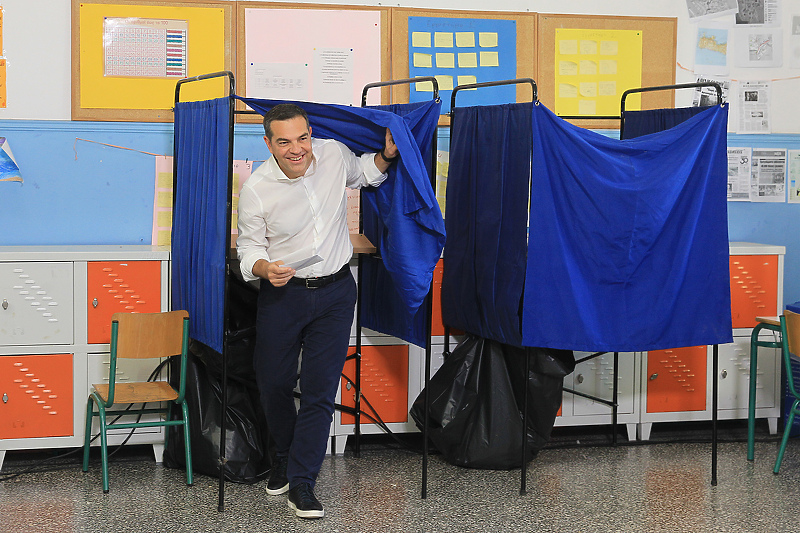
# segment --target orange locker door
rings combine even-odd
[[[129,262],[88,262],[87,267],[88,304],[87,319],[87,337],[89,343],[110,343],[111,317],[115,312],[161,312],[161,261],[131,261]]]
[[[732,322],[733,328],[751,328],[756,326],[755,316],[774,316],[779,312],[777,308],[778,280],[778,255],[731,255],[730,261]]]
[[[648,413],[694,411],[701,411],[706,409],[706,381],[707,347],[703,346],[670,349],[649,351],[647,357],[647,395],[646,400]]]
[[[408,421],[408,345],[383,345],[381,346],[362,346],[361,379],[362,395],[361,410],[374,418],[374,414],[364,400],[368,401],[385,423],[404,423]],[[351,407],[355,406],[354,388],[346,379],[342,378],[341,391],[342,404]],[[342,372],[355,383],[355,360],[348,360]],[[342,424],[354,424],[356,419],[351,415],[342,413]],[[369,419],[362,415],[361,423],[370,423]],[[355,353],[355,348],[351,347],[350,354]]]
[[[441,297],[441,293],[443,270],[443,263],[440,258],[433,272],[432,295],[432,309],[431,332],[431,336],[444,336],[444,326],[442,318]]]
[[[49,437],[73,435],[73,354],[44,354],[46,355],[0,356],[0,394],[3,400],[0,404],[0,439]]]

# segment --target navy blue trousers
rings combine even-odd
[[[356,298],[356,283],[351,275],[320,288],[311,289],[291,284],[276,288],[267,280],[261,280],[258,302],[256,343],[254,357],[254,366],[261,399],[269,430],[275,441],[278,455],[288,457],[287,477],[291,488],[305,482],[313,487],[324,459],[334,408],[334,402],[348,348]],[[302,348],[302,360],[299,371],[300,407],[296,408],[293,391],[298,382],[298,361]]]

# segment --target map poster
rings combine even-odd
[[[735,28],[736,50],[736,67],[782,67],[782,30],[778,28],[743,26]]]
[[[728,50],[729,30],[725,27],[708,24],[703,26],[698,26],[695,53],[695,71],[711,75],[715,75],[726,76],[729,71],[729,57]]]

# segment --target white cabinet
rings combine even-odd
[[[169,249],[165,247],[143,246],[24,246],[0,247],[0,469],[7,450],[83,446],[86,401],[92,383],[102,383],[106,378],[111,314],[118,311],[158,312],[169,310]],[[136,432],[128,442],[153,444],[158,458],[163,450],[163,433],[157,428],[150,433]],[[152,369],[143,367],[139,366],[124,370],[137,379],[142,375],[146,378]],[[110,436],[109,443],[118,444],[128,436],[128,432]]]

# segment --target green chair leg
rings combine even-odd
[[[798,410],[798,406],[800,406],[800,400],[795,400],[791,408],[788,420],[785,426],[781,443],[776,460],[776,462],[773,470],[774,474],[778,474],[787,445],[789,436],[794,420],[795,415]]]
[[[169,439],[171,426],[164,426],[165,433],[164,442],[164,449],[167,450],[169,446]],[[172,421],[172,416],[173,402],[167,402],[167,408],[165,421]]]
[[[85,434],[84,443],[83,457],[82,472],[88,472],[91,437],[91,430],[93,418],[93,398],[90,396],[87,401]]]
[[[109,490],[108,458],[107,438],[106,421],[106,414],[105,410],[102,406],[98,405],[99,410],[98,411],[100,422],[101,454],[102,475],[103,481],[103,492],[108,494]]]
[[[185,455],[186,469],[187,485],[193,485],[193,471],[191,449],[191,440],[189,424],[189,418],[188,405],[185,400],[181,404],[182,410],[184,434],[184,441]]]

